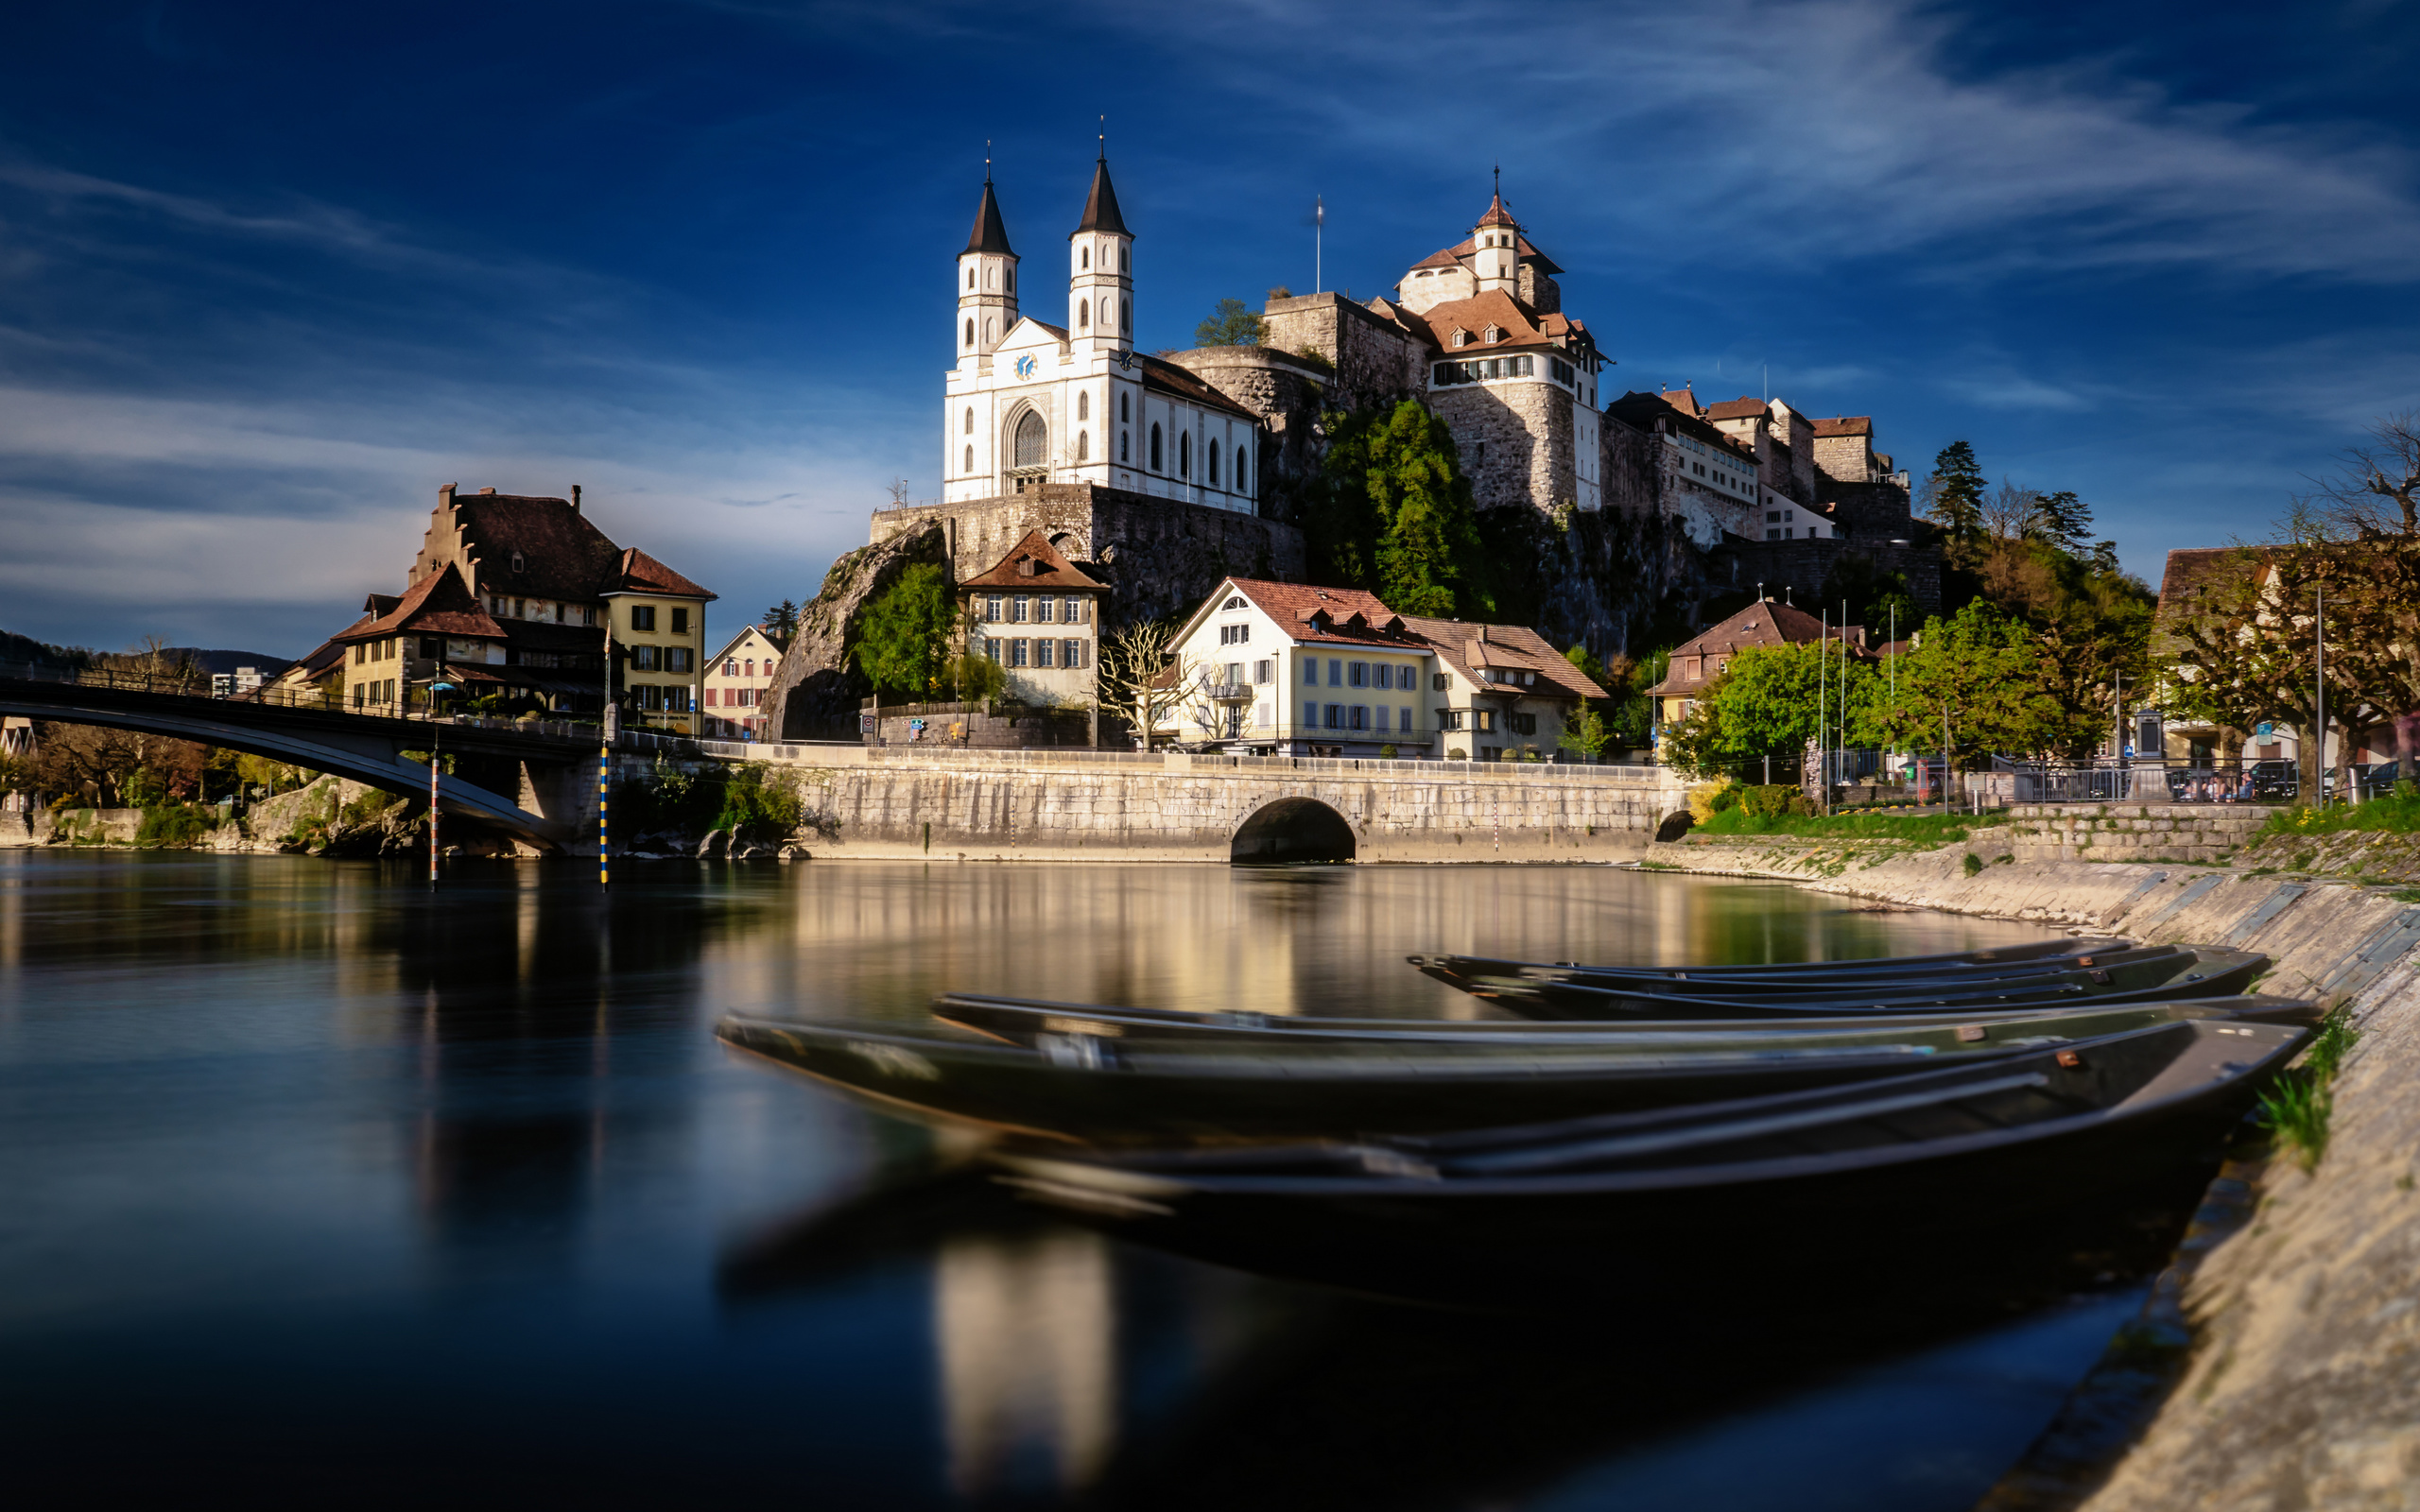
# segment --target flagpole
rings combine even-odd
[[[1323,196],[1315,198],[1315,294],[1323,291]]]

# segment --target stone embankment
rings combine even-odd
[[[2010,809],[2010,848],[2017,860],[2217,861],[2248,843],[2275,808],[2251,804],[2178,804],[2130,803],[2016,805]]]
[[[1785,878],[1811,887],[1891,903],[2033,920],[2159,942],[2201,942],[2260,949],[2275,961],[2261,988],[2346,1003],[2361,1033],[2335,1085],[2331,1142],[2313,1171],[2280,1159],[2268,1164],[2252,1219],[2175,1280],[2194,1341],[2176,1385],[2129,1451],[2087,1496],[1997,1498],[1993,1506],[2080,1504],[2089,1512],[2279,1512],[2290,1507],[2409,1509],[2420,1505],[2420,888],[2372,885],[2370,878],[2420,871],[2420,847],[2406,835],[2269,836],[2237,852],[2236,866],[2147,865],[2061,858],[2018,860],[2024,838],[1997,825],[1936,849],[1707,837],[1650,847],[1649,865],[1697,871]],[[2364,868],[2360,879],[2272,868],[2332,859]]]

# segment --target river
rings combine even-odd
[[[1607,1298],[1585,1318],[1510,1320],[1394,1306],[1227,1272],[1071,1228],[949,1167],[949,1143],[717,1045],[719,1013],[913,1020],[945,988],[1156,1005],[1413,1016],[1472,1014],[1476,1003],[1409,971],[1406,954],[1440,951],[1615,962],[1729,962],[1952,950],[2038,936],[2025,925],[1864,908],[1786,886],[1578,867],[625,866],[608,894],[579,866],[460,863],[433,896],[412,865],[51,850],[0,852],[0,1393],[13,1486],[82,1501],[242,1494],[258,1503],[931,1506],[1963,1509],[2022,1452],[2141,1296],[2133,1275],[1992,1317],[1862,1323],[1819,1317],[1673,1331],[1650,1298]]]

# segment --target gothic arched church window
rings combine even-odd
[[[964,448],[962,472],[972,473],[974,470],[974,458],[973,450],[971,444]]]
[[[1080,301],[1079,306],[1078,326],[1080,330],[1089,329],[1089,305],[1088,301]]]
[[[985,339],[987,343],[996,340],[996,320],[987,318],[984,323],[984,330]]]
[[[1190,465],[1189,432],[1179,434],[1178,457],[1178,476],[1183,477],[1190,477]]]
[[[1122,393],[1119,398],[1119,418],[1121,421],[1131,421],[1131,410],[1130,396]]]
[[[1038,411],[1029,410],[1019,420],[1014,436],[1014,465],[1020,468],[1043,466],[1046,462],[1047,439],[1047,425]]]
[[[1089,460],[1088,431],[1080,431],[1077,444],[1076,456],[1079,463]]]
[[[986,289],[997,287],[997,269],[986,268],[985,284]]]
[[[966,284],[969,290],[973,290],[975,286],[975,269],[970,266],[967,270]]]
[[[1121,430],[1119,445],[1119,460],[1122,462],[1131,460],[1130,434]]]
[[[1015,290],[1015,271],[1014,267],[1009,267],[1006,274],[1006,288],[1007,292],[1013,294]]]
[[[1080,248],[1080,269],[1089,269],[1089,247]]]
[[[1219,482],[1219,442],[1214,438],[1208,444],[1206,459],[1206,482],[1215,487]]]
[[[1234,456],[1234,487],[1236,493],[1248,493],[1248,476],[1247,456],[1245,451],[1239,446],[1236,451]]]
[[[962,426],[962,433],[969,436],[974,435],[975,423],[975,413],[972,407],[968,406],[964,411]]]
[[[975,343],[975,326],[974,321],[970,317],[965,325],[965,345],[971,349]]]
[[[1121,329],[1129,335],[1132,331],[1132,318],[1131,302],[1122,298],[1118,301],[1121,318]]]
[[[1089,391],[1080,391],[1078,395],[1076,419],[1080,422],[1089,419]]]
[[[1130,264],[1130,254],[1128,249],[1120,248],[1120,271],[1128,270]]]
[[[1150,427],[1149,438],[1149,466],[1154,472],[1162,469],[1162,438],[1160,425],[1156,421]]]

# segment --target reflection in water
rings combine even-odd
[[[950,1483],[963,1496],[991,1492],[1010,1477],[1019,1450],[1040,1450],[1048,1456],[1057,1486],[1071,1490],[1091,1482],[1107,1457],[1114,1437],[1115,1312],[1109,1242],[1091,1233],[1055,1229],[1026,1240],[976,1234],[944,1241],[935,1266],[934,1326],[939,1345]]]
[[[1734,1448],[1678,1505],[1783,1505],[1818,1482],[1847,1506],[1961,1508],[2030,1435],[2083,1363],[2051,1352],[1933,1399],[1927,1434],[1789,1431],[1832,1398],[1824,1371],[1882,1349],[1917,1351],[1996,1311],[1915,1315],[1895,1297],[1860,1318],[1662,1318],[1655,1298],[1540,1325],[1389,1308],[1135,1249],[1022,1206],[971,1167],[937,1171],[933,1138],[714,1043],[721,1012],[923,1022],[928,995],[949,988],[1156,1005],[1417,1016],[1485,1011],[1401,961],[1439,950],[1601,962],[1784,959],[1948,950],[2036,936],[2022,925],[1861,911],[1789,888],[1568,867],[1318,868],[846,865],[626,868],[605,894],[579,868],[463,866],[432,899],[412,867],[251,857],[0,852],[0,1412],[12,1426],[12,1485],[161,1500],[215,1482],[343,1485],[347,1501],[577,1500],[590,1506],[808,1497],[821,1506],[1544,1506],[1728,1413]],[[1910,1478],[1955,1459],[1963,1480]]]

